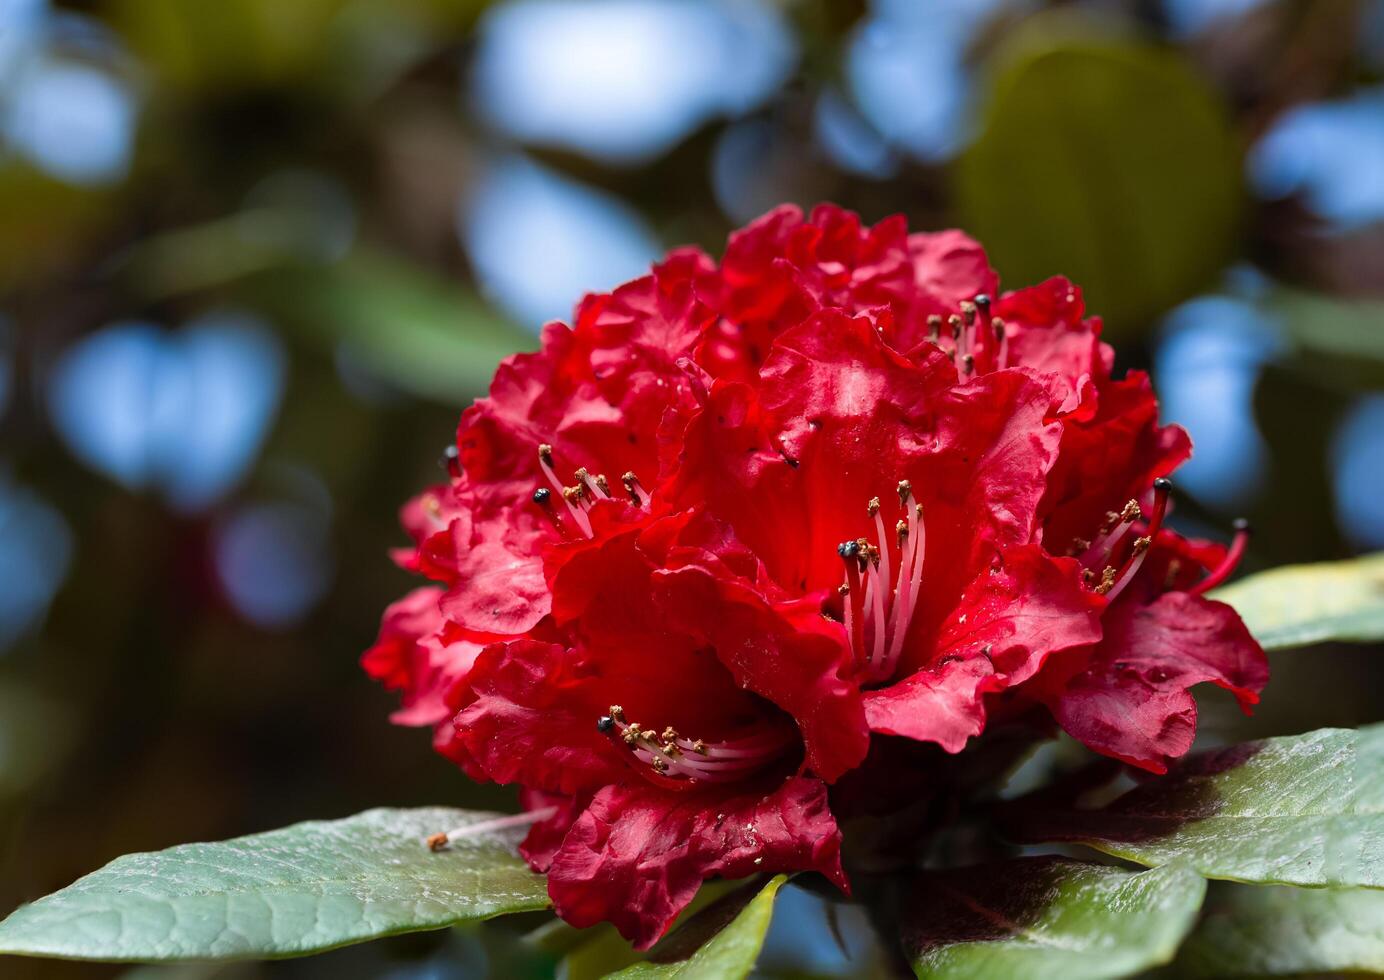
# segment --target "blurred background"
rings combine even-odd
[[[1384,0],[706,0],[107,0],[0,0],[0,915],[126,852],[236,835],[383,804],[511,805],[506,792],[474,787],[429,751],[427,732],[390,727],[392,700],[357,669],[383,606],[413,584],[387,561],[401,501],[432,479],[457,418],[506,352],[533,347],[542,321],[565,317],[580,294],[639,275],[664,248],[691,241],[719,253],[727,231],[779,203],[836,200],[872,221],[902,210],[916,230],[959,225],[981,238],[1011,289],[1061,271],[1083,285],[1125,367],[1152,369],[1167,418],[1189,427],[1199,452],[1179,476],[1182,529],[1222,537],[1239,514],[1259,526],[1249,566],[1335,558],[1384,547]],[[502,930],[400,939],[279,965],[139,971],[0,960],[0,975],[169,978],[525,975]],[[1207,697],[1207,741],[1384,719],[1380,650],[1336,649],[1280,658],[1260,716],[1248,724]],[[789,938],[777,925],[767,962],[794,976],[860,972],[816,925]],[[810,897],[790,891],[780,922],[810,918]]]

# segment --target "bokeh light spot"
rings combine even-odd
[[[460,206],[459,227],[481,286],[489,296],[519,322],[536,328],[545,321],[569,317],[575,300],[588,291],[603,289],[646,273],[662,249],[636,211],[616,198],[557,175],[522,158],[513,155],[494,162]]]
[[[1190,432],[1194,447],[1193,457],[1176,472],[1179,483],[1205,503],[1225,510],[1248,504],[1260,490],[1267,462],[1267,447],[1253,416],[1253,392],[1260,370],[1279,350],[1278,336],[1253,303],[1225,296],[1207,296],[1185,303],[1169,314],[1160,329],[1154,367],[1164,421],[1180,424]]]
[[[497,129],[522,141],[569,146],[595,157],[615,161],[638,161],[666,150],[700,124],[719,115],[738,115],[756,106],[781,86],[796,60],[795,44],[780,14],[771,6],[748,0],[524,0],[495,7],[482,21],[472,77],[473,99],[479,111]]]
[[[1384,395],[1371,395],[1356,402],[1343,418],[1332,440],[1330,453],[1337,520],[1344,534],[1361,549],[1384,548],[1384,476]]]

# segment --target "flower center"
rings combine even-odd
[[[628,721],[621,705],[611,705],[608,714],[598,719],[597,728],[625,751],[641,770],[652,773],[656,777],[693,782],[729,783],[746,778],[780,760],[795,741],[794,733],[782,726],[763,726],[734,739],[714,742],[685,738],[669,726],[660,732],[654,727],[645,728],[636,722]]]
[[[534,491],[532,499],[546,514],[561,534],[568,536],[567,521],[575,526],[585,538],[592,538],[594,532],[587,513],[600,501],[612,499],[609,482],[604,474],[592,475],[585,466],[575,469],[573,485],[564,485],[555,471],[552,445],[540,443],[538,451],[540,466],[552,489],[541,487]],[[625,473],[621,479],[631,503],[638,508],[648,509],[651,497],[631,470]],[[564,504],[567,516],[565,520],[557,511],[553,502],[554,493]]]
[[[866,536],[841,543],[837,550],[845,565],[846,580],[837,590],[843,598],[843,619],[852,655],[866,682],[882,682],[891,678],[897,667],[921,588],[925,541],[922,506],[913,501],[910,482],[904,479],[896,485],[900,506],[906,516],[895,523],[894,536],[900,553],[896,571],[892,558],[878,496],[867,504],[867,513],[874,521],[877,544],[871,544]]]

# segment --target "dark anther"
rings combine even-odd
[[[841,543],[838,547],[838,554],[843,558],[857,557],[860,552],[860,546],[858,538]]]
[[[976,307],[983,311],[987,311],[991,303],[991,297],[987,294],[982,293],[975,296],[973,301]]]
[[[1171,491],[1173,485],[1171,480],[1165,477],[1160,477],[1154,480],[1153,485],[1154,489],[1161,492],[1167,492]]]
[[[608,732],[614,728],[615,722],[611,716],[607,715],[599,718],[597,722],[597,730],[603,733]]]
[[[1252,527],[1249,521],[1244,518],[1237,518],[1232,525],[1232,529],[1237,533],[1252,533]]]
[[[537,488],[532,495],[533,502],[541,506],[547,506],[550,500],[551,492],[548,488]]]

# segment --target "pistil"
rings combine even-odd
[[[1234,571],[1246,551],[1252,530],[1248,522],[1242,518],[1234,523],[1235,536],[1230,547],[1221,563],[1202,580],[1187,590],[1194,595],[1201,595],[1223,583]]]

